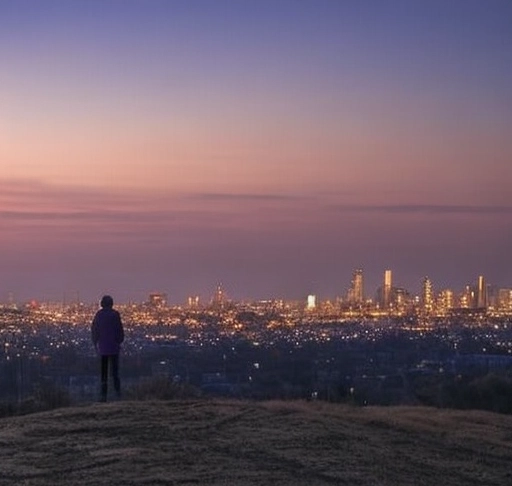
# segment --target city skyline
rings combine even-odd
[[[250,296],[241,289],[219,283],[205,293],[191,291],[185,298],[181,298],[182,292],[175,294],[169,294],[168,289],[152,287],[149,292],[131,290],[115,299],[118,304],[141,303],[164,305],[186,305],[193,307],[230,302],[297,302],[304,301],[307,308],[315,308],[319,303],[336,302],[356,308],[369,304],[379,306],[384,309],[394,307],[398,304],[412,304],[432,306],[437,302],[447,301],[444,306],[448,308],[487,308],[490,301],[489,292],[493,294],[494,307],[500,299],[508,306],[512,304],[512,284],[500,285],[487,281],[485,276],[479,275],[459,287],[442,286],[426,275],[418,280],[416,287],[412,288],[404,286],[400,280],[396,281],[392,269],[387,269],[382,272],[381,279],[372,289],[367,283],[367,276],[362,268],[356,268],[352,273],[352,278],[328,294],[318,294],[314,289],[292,297],[281,295]],[[42,299],[34,296],[20,300],[12,290],[0,296],[0,306],[18,304],[37,305],[47,303],[75,304],[80,303],[90,304],[99,300],[103,294],[99,295],[92,299],[83,298],[83,293],[78,289],[67,289],[51,298]],[[246,295],[242,299],[239,295]],[[498,295],[504,292],[503,297]]]
[[[122,301],[135,300],[161,288],[180,303],[193,294],[208,295],[222,281],[235,299],[279,297],[293,299],[312,293],[331,298],[346,292],[355,268],[363,268],[367,289],[377,289],[384,269],[393,269],[393,283],[419,293],[423,276],[428,275],[436,287],[459,289],[480,277],[502,288],[511,285],[510,245],[512,241],[512,136],[512,3],[505,1],[303,1],[116,1],[96,2],[51,0],[47,2],[6,0],[0,4],[0,235],[0,301],[11,291],[20,299],[59,300],[64,292],[79,291],[84,300],[93,301],[107,291]]]

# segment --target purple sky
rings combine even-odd
[[[13,291],[16,299],[59,300],[78,291],[83,300],[92,301],[108,291],[119,301],[144,300],[150,291],[167,291],[171,303],[183,302],[189,294],[209,298],[220,281],[231,298],[302,298],[313,292],[321,299],[345,295],[354,268],[364,268],[367,294],[373,296],[386,268],[392,269],[395,283],[416,292],[427,274],[438,290],[449,286],[457,290],[483,273],[489,283],[512,288],[512,28],[512,3],[507,0],[382,0],[104,1],[4,1],[0,2],[0,303]]]

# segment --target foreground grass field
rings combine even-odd
[[[318,402],[253,402],[196,400],[198,401],[121,402],[62,409],[25,416],[0,419],[0,485],[32,486],[47,485],[267,485],[275,486],[294,485],[455,485],[512,485],[512,417],[484,412],[468,412],[406,407],[384,408],[355,408]]]

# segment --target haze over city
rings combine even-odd
[[[395,284],[418,291],[426,274],[438,286],[458,289],[484,275],[489,284],[511,287],[512,183],[512,3],[504,0],[469,1],[204,1],[5,1],[0,6],[0,303],[12,292],[19,299],[59,300],[65,292],[78,291],[83,300],[92,301],[108,291],[121,301],[144,298],[153,290],[165,292],[174,303],[194,294],[209,297],[220,282],[231,298],[303,298],[310,293],[326,298],[345,294],[355,268],[363,268],[369,295],[381,284],[384,269],[392,269]]]

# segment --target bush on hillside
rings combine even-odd
[[[18,415],[22,415],[55,409],[56,408],[67,407],[71,405],[71,400],[68,391],[48,380],[43,380],[35,386],[34,390],[31,396],[20,401],[1,402],[0,407],[0,417]]]
[[[430,376],[416,382],[415,395],[423,405],[436,406],[442,408],[473,409],[487,410],[502,413],[512,413],[512,377],[490,373],[484,376],[474,378],[458,376],[450,376],[444,377]]]

